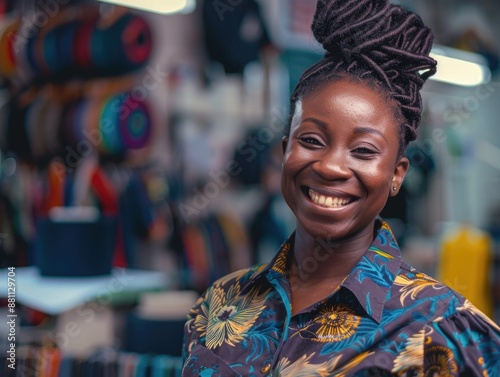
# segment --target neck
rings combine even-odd
[[[324,282],[331,281],[335,284],[339,284],[352,270],[372,243],[374,238],[373,231],[373,226],[365,232],[359,234],[354,237],[347,240],[335,240],[316,238],[312,237],[299,226],[297,226],[294,245],[294,254],[292,264],[294,273],[301,282],[312,285],[319,281]]]

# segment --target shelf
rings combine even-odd
[[[164,272],[129,269],[118,268],[113,270],[109,276],[87,277],[49,277],[41,276],[36,267],[23,267],[15,269],[16,291],[16,302],[51,315],[57,315],[72,309],[80,305],[93,300],[102,300],[108,303],[121,296],[155,290],[167,289],[171,284],[170,280]],[[0,281],[7,282],[7,269],[0,269]],[[0,297],[7,297],[7,290],[1,289]]]

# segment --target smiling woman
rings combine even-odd
[[[281,186],[283,196],[296,218],[296,229],[270,263],[234,273],[214,283],[192,309],[185,329],[184,376],[498,376],[500,369],[500,329],[466,299],[443,284],[417,271],[403,261],[396,241],[388,226],[379,216],[388,198],[398,194],[409,167],[404,151],[417,134],[422,105],[419,91],[427,78],[436,71],[436,62],[428,56],[432,45],[432,34],[418,16],[384,0],[319,0],[312,28],[315,36],[326,50],[325,58],[304,72],[291,97],[290,127],[282,141],[283,163]]]
[[[297,313],[314,302],[318,295],[326,297],[331,286],[338,286],[373,242],[375,221],[390,195],[396,195],[409,166],[408,158],[399,156],[400,143],[398,135],[399,123],[384,98],[368,86],[360,84],[346,78],[325,85],[315,91],[304,96],[296,107],[288,136],[283,139],[284,156],[282,178],[282,193],[287,203],[297,218],[297,233],[294,256],[296,269],[291,269],[291,278],[297,277],[294,281],[300,285],[300,269],[310,252],[316,247],[318,239],[334,239],[339,242],[334,254],[313,274],[316,281],[314,293],[299,289],[292,293],[292,312]]]

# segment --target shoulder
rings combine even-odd
[[[267,264],[260,264],[248,268],[239,270],[229,274],[215,281],[199,298],[195,304],[191,309],[187,319],[197,318],[197,316],[208,317],[210,307],[217,307],[229,301],[234,300],[244,295],[243,291],[248,287],[253,286],[252,283],[256,281],[266,268]]]
[[[404,262],[402,262],[401,266],[395,278],[393,286],[393,290],[398,293],[402,300],[409,298],[414,301],[433,299],[439,298],[440,300],[447,299],[451,301],[456,305],[461,305],[466,299],[459,293],[452,289],[442,282],[416,269]]]
[[[392,310],[397,310],[408,314],[413,320],[417,320],[422,323],[432,322],[440,318],[444,318],[449,317],[457,312],[459,308],[464,307],[466,300],[463,296],[440,281],[422,272],[403,262],[399,270],[394,279],[389,297],[386,303],[386,308]]]
[[[215,291],[225,292],[231,289],[232,291],[236,290],[238,292],[242,291],[246,286],[252,282],[260,275],[261,275],[268,265],[266,264],[259,264],[251,267],[235,271],[216,280],[204,293],[199,299],[197,304],[198,304],[205,300]]]
[[[403,262],[401,268],[394,281],[392,293],[393,297],[398,300],[401,306],[417,308],[421,305],[428,306],[430,312],[434,312],[434,315],[430,317],[428,322],[437,324],[456,319],[461,321],[470,322],[474,322],[470,325],[478,325],[483,324],[500,332],[500,328],[487,316],[483,313],[461,294],[440,281],[426,274],[419,271],[407,264]]]

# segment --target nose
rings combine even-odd
[[[323,179],[328,180],[346,180],[352,176],[352,172],[348,165],[348,157],[346,153],[341,150],[330,151],[328,153],[324,153],[312,166],[313,170]]]

